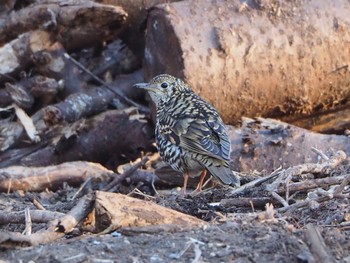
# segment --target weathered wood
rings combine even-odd
[[[16,0],[3,0],[1,5],[0,8],[0,18],[4,16],[8,15],[9,12],[11,12],[11,9],[12,11],[16,3]]]
[[[54,105],[50,105],[42,109],[44,115],[43,117],[44,121],[50,125],[53,125],[64,122],[71,123],[76,121],[107,110],[108,105],[110,104],[114,97],[114,95],[111,91],[103,87],[98,88],[91,88],[83,92],[78,92],[73,94],[69,96],[63,101]]]
[[[0,152],[4,152],[19,141],[24,129],[22,125],[16,122],[1,121],[0,132]]]
[[[94,74],[80,63],[73,58],[67,54],[65,54],[66,59],[67,58],[82,70],[92,77],[93,80],[98,82],[99,84],[103,85],[104,88],[106,88],[114,94],[117,95],[118,99],[120,99],[128,105],[137,107],[141,113],[147,113],[149,112],[148,108],[133,101],[128,98],[122,94],[122,92],[118,89],[116,89],[110,86],[103,80]]]
[[[96,163],[82,162],[71,162],[58,165],[39,167],[13,166],[6,168],[0,169],[0,192],[10,192],[19,190],[28,191],[43,191],[46,189],[54,190],[61,186],[65,182],[72,186],[80,184],[90,177],[94,178],[98,178],[102,181],[113,175],[113,172]]]
[[[115,40],[104,47],[102,51],[100,56],[95,56],[95,49],[91,49],[86,52],[85,56],[90,57],[89,62],[89,70],[96,76],[102,77],[103,76],[108,76],[108,80],[110,79],[114,79],[120,74],[132,72],[140,69],[141,65],[141,59],[138,59],[125,43],[124,43],[119,39]],[[83,80],[87,82],[93,80],[92,76],[87,74],[83,72]],[[79,59],[84,62],[84,55]]]
[[[66,52],[61,43],[55,42],[48,47],[44,49],[38,51],[34,53],[32,57],[38,72],[43,75],[54,79],[58,81],[62,82],[64,87],[59,94],[60,96],[64,98],[70,95],[83,90],[87,86],[81,80],[77,67],[65,56]]]
[[[255,120],[249,119],[244,119],[240,129],[229,128],[229,135],[231,140],[232,152],[231,157],[233,170],[242,172],[255,170],[270,173],[278,167],[286,168],[300,164],[307,163],[317,163],[320,157],[312,151],[313,146],[329,156],[338,151],[344,151],[348,157],[350,154],[350,137],[337,135],[327,135],[315,133],[286,123],[270,119],[259,118]]]
[[[13,101],[10,95],[6,90],[2,89],[0,89],[0,107],[2,107],[2,108],[10,105]]]
[[[40,244],[44,244],[52,242],[62,237],[66,234],[72,231],[75,226],[82,220],[86,217],[86,216],[92,209],[95,198],[94,194],[88,194],[81,198],[77,204],[65,215],[58,220],[56,219],[52,221],[48,224],[48,228],[37,232],[29,236],[26,236],[16,232],[0,232],[0,244],[3,246],[13,247],[14,246],[36,246]]]
[[[286,207],[278,208],[277,210],[282,213],[287,212],[292,213],[298,209],[302,208],[303,207],[315,207],[315,205],[318,206],[318,204],[323,202],[328,201],[332,199],[347,199],[350,197],[349,194],[339,194],[332,193],[334,194],[321,195],[314,198],[308,198],[295,203],[290,205]]]
[[[31,56],[36,52],[44,50],[49,48],[53,43],[50,39],[50,35],[44,31],[36,30],[19,35],[18,38],[15,39],[1,47],[0,48],[0,74],[14,74],[18,73],[23,69],[27,67],[32,61]],[[8,81],[9,79],[4,76],[0,76],[0,81]]]
[[[54,98],[57,93],[63,88],[56,80],[42,76],[38,75],[36,76],[22,79],[15,83],[5,83],[5,90],[3,90],[4,101],[0,100],[0,106],[5,107],[11,104],[11,103],[15,103],[22,108],[27,109],[31,108],[34,102],[34,99],[38,99],[37,102],[38,106],[45,105],[51,102]]]
[[[113,88],[118,88],[121,92],[123,94],[127,97],[137,102],[139,102],[143,101],[145,97],[145,93],[144,90],[133,87],[134,84],[137,83],[143,82],[143,75],[142,70],[138,70],[128,74],[126,74],[118,75],[110,85]]]
[[[326,244],[319,230],[316,226],[310,224],[309,223],[304,231],[304,238],[305,242],[309,245],[310,250],[313,255],[315,259],[315,262],[324,263],[335,263],[336,261],[333,256]]]
[[[36,30],[21,35],[16,39],[0,48],[0,73],[5,74],[16,74],[21,70],[27,68],[30,64],[34,63],[38,72],[46,77],[53,78],[64,83],[60,85],[61,90],[60,95],[64,97],[81,90],[84,86],[79,77],[78,71],[72,62],[68,59],[64,57],[66,51],[59,42],[53,42],[49,33],[40,30]],[[8,81],[8,79],[0,76],[0,81]]]
[[[219,204],[226,208],[235,206],[236,207],[244,207],[263,208],[268,203],[276,203],[275,201],[270,198],[266,197],[255,197],[249,198],[241,197],[243,198],[238,198],[222,199]]]
[[[81,48],[92,46],[114,38],[119,32],[127,16],[124,10],[120,7],[116,6],[99,4],[92,1],[69,0],[63,2],[58,0],[54,1],[41,1],[12,13],[8,16],[6,21],[0,25],[0,45],[5,43],[15,38],[22,33],[40,28],[55,32],[55,38],[62,43],[67,50],[71,50]]]
[[[312,181],[313,180],[307,181],[306,180],[304,186],[302,186],[297,183],[290,188],[289,189],[289,184],[292,179],[301,179],[302,175],[307,173],[324,175],[329,173],[330,169],[335,168],[341,164],[342,162],[346,160],[347,156],[343,151],[338,151],[332,155],[329,159],[324,161],[321,163],[315,161],[314,163],[304,163],[290,167],[280,173],[278,179],[269,185],[266,186],[266,190],[271,191],[278,191],[279,193],[289,191],[295,192],[299,187],[305,187],[305,190],[314,188],[314,186],[318,185],[321,187],[326,185],[330,185],[337,184],[337,182],[341,181],[339,178],[335,179],[335,177],[328,178],[328,180],[323,180],[324,178],[318,180]],[[285,185],[285,187],[280,187],[281,185]]]
[[[324,0],[274,2],[276,1],[209,1],[190,0],[156,6],[151,11],[148,18],[144,63],[146,81],[160,73],[168,73],[183,78],[192,85],[195,91],[214,105],[227,123],[237,123],[242,116],[255,117],[255,116],[276,117],[301,113],[305,115],[337,105],[339,101],[348,100],[349,91],[347,73],[349,50],[342,47],[350,40],[350,15],[350,3],[345,0],[335,2]]]
[[[46,223],[55,219],[58,219],[65,215],[64,214],[59,212],[55,212],[43,210],[30,210],[30,214],[32,222],[39,223]],[[0,225],[5,224],[23,224],[25,219],[25,216],[23,211],[10,212],[6,212],[0,211]]]
[[[321,188],[328,187],[334,185],[339,185],[345,178],[345,176],[333,176],[335,177],[330,177],[322,178],[311,180],[305,180],[298,182],[293,183],[289,183],[288,188],[289,193],[293,193],[299,191],[304,191],[321,187]],[[286,191],[286,186],[282,185],[277,190],[278,193],[285,193]]]
[[[12,157],[12,160],[2,159],[6,165],[44,166],[49,165],[72,161],[83,160],[102,163],[110,167],[123,163],[128,159],[136,159],[139,155],[141,151],[148,151],[154,149],[152,145],[153,139],[153,131],[149,124],[144,120],[142,115],[138,115],[135,111],[126,111],[110,110],[94,116],[87,120],[81,120],[73,124],[62,125],[50,131],[46,140],[38,149],[32,150],[32,152],[23,156],[17,152],[18,159]],[[12,155],[5,155],[11,158]],[[4,156],[0,154],[0,159]],[[0,167],[4,167],[1,162]]]
[[[101,231],[110,226],[111,225],[122,227],[136,227],[152,225],[165,225],[172,224],[190,227],[199,227],[207,225],[207,223],[199,219],[158,205],[152,202],[138,199],[119,194],[97,191],[96,196],[95,210],[94,210],[96,222],[96,227],[95,231]]]
[[[133,174],[138,169],[143,166],[148,162],[149,158],[147,157],[146,157],[141,160],[141,161],[137,163],[122,174],[115,177],[109,184],[105,186],[102,190],[106,191],[110,191],[113,189],[124,180],[129,176]]]

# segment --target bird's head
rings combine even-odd
[[[134,87],[141,88],[147,90],[150,96],[156,105],[157,107],[161,103],[166,102],[173,97],[181,93],[190,89],[182,80],[173,76],[166,74],[162,74],[155,77],[148,83],[139,83],[134,85]]]

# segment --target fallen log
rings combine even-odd
[[[45,49],[39,50],[33,53],[32,57],[35,65],[38,71],[43,75],[54,79],[62,83],[64,87],[58,95],[63,98],[75,93],[83,90],[87,86],[81,80],[78,69],[66,56],[66,51],[60,42],[55,42]]]
[[[135,227],[161,225],[177,225],[190,228],[197,227],[202,227],[207,225],[206,222],[191,216],[158,205],[152,202],[138,199],[119,194],[97,191],[96,196],[95,208],[93,212],[95,220],[95,232],[103,231],[105,229],[111,226],[122,227]]]
[[[5,0],[3,5],[1,6],[0,11],[0,17],[5,16],[13,10],[15,6],[16,2],[16,0]]]
[[[334,199],[345,199],[345,200],[349,198],[349,193],[343,193],[344,189],[350,182],[350,176],[348,173],[340,184],[333,188],[331,188],[327,191],[323,190],[322,188],[318,188],[317,190],[312,193],[310,192],[307,198],[303,200],[297,202],[290,205],[289,206],[287,202],[287,205],[283,207],[278,209],[279,212],[287,212],[292,213],[297,209],[308,206],[315,209],[316,208],[320,206],[320,203]]]
[[[5,107],[10,105],[13,101],[9,93],[3,89],[0,89],[0,107]]]
[[[71,94],[83,89],[84,85],[79,78],[78,71],[73,63],[68,59],[64,57],[65,50],[59,42],[53,42],[49,33],[39,30],[23,33],[16,39],[0,48],[0,73],[13,75],[18,73],[21,69],[26,69],[30,64],[34,63],[37,69],[43,76],[54,79],[61,82],[60,87],[60,94],[63,98]],[[4,77],[0,76],[2,81],[9,81]]]
[[[199,1],[192,0],[160,5],[152,9],[148,17],[144,65],[146,81],[160,73],[168,73],[183,78],[192,85],[193,89],[217,108],[226,123],[237,123],[242,116],[252,117],[259,116],[276,118],[287,115],[300,114],[307,115],[311,113],[331,108],[349,98],[348,78],[346,77],[349,52],[343,48],[343,43],[349,42],[350,6],[346,0],[332,2],[327,0],[268,2],[254,1]]]
[[[61,42],[67,50],[71,50],[93,46],[115,38],[119,32],[127,16],[125,12],[121,7],[96,3],[92,1],[87,1],[69,0],[63,2],[58,0],[56,1],[41,1],[11,13],[0,27],[0,45],[5,43],[17,37],[19,34],[38,29],[40,28],[55,32],[55,39]]]
[[[1,162],[0,167],[6,167],[12,165],[37,166],[44,166],[66,162],[82,160],[101,163],[109,167],[114,167],[119,164],[124,163],[128,160],[133,160],[137,158],[141,151],[147,151],[155,149],[152,145],[153,139],[153,130],[142,115],[138,115],[134,109],[126,109],[125,111],[113,110],[107,111],[86,120],[81,120],[71,124],[62,125],[51,129],[44,139],[46,143],[42,143],[41,147],[34,149],[30,152],[22,155],[17,151],[18,160],[10,154],[0,154]],[[11,159],[6,158],[7,155]]]
[[[54,125],[60,123],[71,123],[76,121],[93,115],[101,112],[105,111],[113,99],[114,95],[111,91],[103,87],[98,88],[91,88],[83,92],[78,92],[73,94],[69,96],[63,101],[53,105],[50,105],[42,109],[44,115],[43,116],[44,121],[49,125]]]
[[[9,75],[18,73],[32,63],[31,56],[33,53],[44,50],[49,48],[53,43],[50,39],[50,35],[44,31],[36,30],[37,31],[28,32],[18,36],[17,38],[6,44],[0,48],[0,72],[1,82],[10,80],[5,74]]]
[[[37,76],[23,79],[18,82],[13,84],[8,82],[5,85],[5,90],[0,90],[0,107],[4,107],[8,106],[13,103],[15,103],[22,108],[27,109],[31,108],[34,102],[34,99],[37,99],[37,103],[36,107],[43,105],[46,105],[52,101],[57,93],[63,88],[56,80],[42,76],[38,75]]]
[[[81,55],[80,56],[79,60],[86,64],[86,55],[89,59],[88,64],[89,65],[89,70],[96,76],[103,78],[103,76],[108,76],[108,81],[116,78],[119,74],[123,74],[132,72],[140,69],[141,65],[141,60],[137,58],[127,45],[118,38],[107,45],[103,47],[100,56],[93,55],[97,52],[92,47],[89,51],[91,52],[77,52],[77,55]],[[87,82],[93,79],[91,75],[85,74],[82,79]]]
[[[54,190],[60,187],[65,182],[72,186],[76,186],[84,182],[88,178],[100,179],[102,181],[107,179],[114,174],[113,172],[96,163],[82,162],[74,162],[64,163],[57,165],[41,167],[11,166],[11,167],[0,169],[0,192],[11,192],[19,190],[28,191],[43,191],[46,189]]]
[[[67,54],[65,54],[65,57],[69,59],[82,70],[92,77],[93,80],[98,82],[99,84],[103,85],[104,88],[106,88],[114,94],[117,95],[118,99],[128,104],[128,105],[137,107],[142,113],[147,113],[149,112],[148,108],[135,102],[124,96],[120,90],[110,86],[104,81],[89,70],[73,58]],[[122,103],[118,102],[116,104],[120,104]],[[119,105],[116,107],[118,108]],[[123,105],[122,108],[124,108]]]
[[[270,119],[259,118],[255,120],[245,118],[240,129],[229,128],[229,134],[231,141],[232,150],[231,157],[233,170],[243,172],[256,170],[270,173],[278,167],[281,166],[285,168],[305,163],[317,163],[321,155],[313,153],[312,149],[315,148],[327,155],[330,156],[337,151],[344,151],[348,157],[350,153],[350,137],[338,135],[327,135],[315,133],[286,123]]]

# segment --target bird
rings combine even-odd
[[[208,171],[224,185],[239,186],[240,184],[239,178],[231,170],[229,164],[230,160],[231,146],[227,130],[217,110],[210,104],[193,92],[192,88],[181,79],[168,74],[161,74],[156,76],[147,83],[139,83],[134,85],[134,87],[146,90],[149,94],[156,107],[155,138],[158,151],[162,159],[174,170],[183,174],[184,180],[182,190],[182,195],[186,195],[188,178],[200,175],[198,184],[194,192],[201,192],[204,179]]]

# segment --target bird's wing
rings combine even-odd
[[[209,114],[211,115],[204,118],[196,116],[187,116],[184,118],[179,118],[173,121],[173,125],[167,127],[167,136],[174,139],[171,140],[184,149],[197,153],[228,161],[230,160],[230,148],[231,146],[224,126],[218,114]]]

